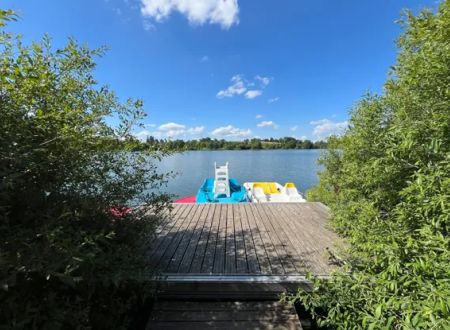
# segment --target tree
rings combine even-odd
[[[251,149],[255,149],[257,150],[262,149],[262,144],[260,139],[251,139],[250,144]]]
[[[248,149],[322,149],[326,147],[326,142],[322,141],[314,142],[314,143],[309,140],[302,141],[291,137],[287,137],[280,139],[260,139],[258,138],[246,139],[242,141],[229,141],[207,138],[203,138],[199,140],[189,140],[185,141],[180,139],[174,140],[156,140],[152,137],[148,137],[145,143],[140,143],[136,140],[134,141],[135,145],[134,150],[142,150],[146,149],[155,150],[162,150],[160,149],[177,151],[192,150],[212,150],[225,149],[225,150]]]
[[[303,140],[301,144],[302,149],[313,149],[315,147],[313,143],[309,140]],[[315,144],[317,144],[316,148],[322,148],[324,147],[322,142],[320,141]]]
[[[295,149],[297,144],[297,140],[294,138],[290,137],[286,137],[282,139],[282,148],[287,149]]]
[[[94,58],[103,54],[103,49],[91,50],[70,40],[65,47],[53,50],[49,38],[45,37],[42,42],[24,46],[19,38],[3,32],[0,41],[0,303],[0,328],[125,328],[130,326],[131,309],[149,293],[145,280],[153,271],[146,267],[143,252],[168,200],[167,196],[149,192],[159,188],[166,180],[166,175],[157,174],[153,158],[161,154],[127,152],[128,140],[133,144],[130,133],[144,115],[142,101],[129,99],[125,104],[120,103],[114,93],[106,87],[98,87],[92,74],[95,67]],[[109,125],[111,117],[116,124]]]
[[[330,206],[333,217],[332,222],[336,230],[349,241],[350,245],[344,256],[346,266],[328,281],[315,280],[315,290],[309,294],[300,292],[297,296],[322,324],[343,329],[367,328],[394,329],[446,329],[450,328],[450,195],[450,1],[443,1],[436,13],[424,11],[416,17],[409,12],[404,15],[403,24],[405,31],[398,41],[399,53],[397,61],[385,86],[384,96],[369,95],[362,99],[352,112],[348,131],[342,138],[329,140],[329,152],[322,160],[325,170],[320,177],[320,184],[308,194],[310,198],[323,201]]]
[[[0,9],[0,28],[5,26],[7,22],[16,20],[17,16],[12,10],[6,10]]]

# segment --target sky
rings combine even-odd
[[[17,10],[20,20],[9,25],[8,30],[22,33],[26,42],[39,40],[45,32],[51,36],[55,47],[63,46],[69,36],[93,48],[107,46],[109,50],[104,57],[98,59],[95,75],[100,85],[109,85],[122,101],[130,97],[143,99],[147,116],[144,121],[147,126],[134,132],[137,137],[143,139],[150,135],[160,138],[195,139],[205,137],[234,140],[256,137],[262,138],[291,136],[301,139],[322,140],[333,134],[341,134],[348,124],[349,111],[366,92],[381,93],[390,67],[394,64],[397,50],[394,43],[402,30],[397,21],[403,8],[408,8],[416,13],[425,7],[436,8],[437,0],[374,0],[370,1],[350,0],[147,0],[2,0],[0,6]]]

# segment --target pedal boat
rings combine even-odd
[[[304,196],[300,193],[298,191],[294,183],[291,182],[287,183],[283,186],[276,182],[247,182],[243,184],[247,192],[247,196],[250,201],[254,203],[293,203],[306,202]]]
[[[207,178],[198,191],[196,198],[196,203],[239,203],[248,201],[246,190],[237,180],[228,176],[228,163],[223,166],[218,166],[215,162],[215,178]]]
[[[196,196],[196,203],[236,203],[247,202],[247,196],[245,188],[241,185],[240,185],[236,179],[232,178],[229,179],[230,195],[228,196],[225,194],[215,194],[213,190],[214,184],[214,178],[207,178],[202,185],[199,190]]]

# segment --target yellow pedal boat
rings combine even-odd
[[[295,203],[302,202],[306,202],[304,196],[300,193],[298,191],[294,183],[290,182],[287,183],[283,186],[276,182],[247,182],[243,184],[243,185],[247,192],[247,196],[250,201],[254,203],[281,203],[290,202]]]

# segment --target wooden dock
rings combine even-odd
[[[335,266],[330,262],[328,249],[332,250],[338,241],[337,235],[327,229],[328,210],[322,203],[279,203],[261,204],[244,203],[240,204],[174,204],[171,213],[159,227],[155,238],[151,243],[147,253],[148,261],[157,274],[158,299],[149,319],[148,329],[192,329],[204,328],[219,329],[302,329],[306,321],[298,317],[293,307],[277,302],[281,293],[293,292],[300,288],[308,291],[311,287],[305,276],[307,272],[326,277]]]
[[[245,204],[175,204],[171,214],[158,230],[156,239],[151,244],[148,255],[150,264],[162,274],[171,278],[180,277],[192,278],[196,276],[220,276],[241,278],[245,275],[290,277],[303,276],[308,272],[318,275],[327,275],[332,269],[326,249],[332,249],[338,237],[326,227],[328,216],[327,208],[322,203],[285,203],[257,204],[247,203]]]

